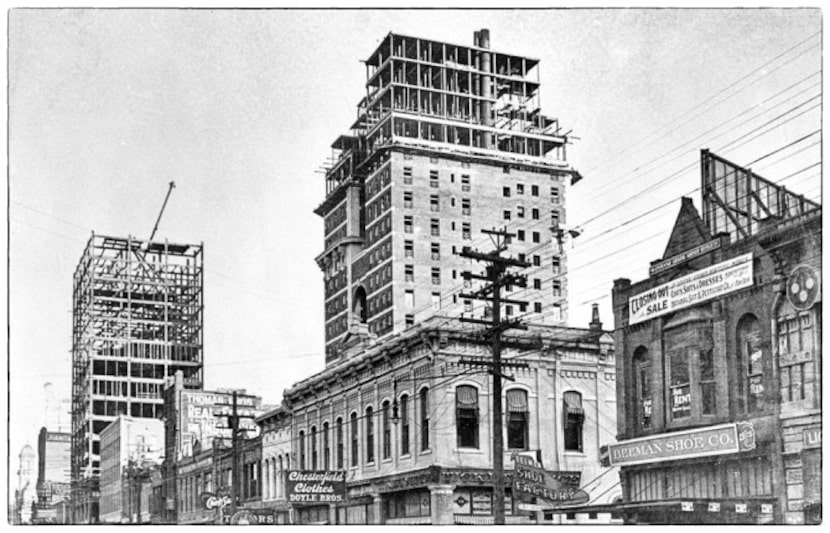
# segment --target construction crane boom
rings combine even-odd
[[[175,182],[171,181],[169,184],[169,188],[160,212],[153,229],[150,237],[148,241],[152,242],[158,228],[160,221],[169,198],[172,191],[175,186]]]

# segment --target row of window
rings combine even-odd
[[[317,426],[311,426],[308,431],[302,430],[298,433],[299,468],[315,470],[341,469],[358,466],[362,460],[367,464],[375,464],[377,452],[382,460],[392,459],[392,425],[399,427],[399,457],[411,454],[412,416],[418,416],[419,439],[418,444],[420,451],[429,450],[430,444],[429,425],[430,421],[429,390],[423,387],[417,395],[418,406],[411,409],[409,395],[402,395],[398,404],[393,404],[388,400],[383,402],[379,414],[370,405],[360,417],[356,411],[351,413],[347,423],[342,416],[336,419],[333,428],[326,421],[319,432]],[[478,389],[471,385],[458,385],[455,392],[455,414],[456,440],[458,448],[480,449],[480,411]],[[506,391],[506,442],[508,450],[526,450],[530,448],[529,433],[530,423],[528,393],[524,389],[513,388]],[[563,421],[564,449],[570,451],[582,451],[584,411],[581,394],[575,391],[568,391],[563,394]],[[363,445],[361,454],[361,428]],[[377,430],[380,438],[376,439]]]
[[[319,432],[317,426],[311,426],[308,432],[301,430],[298,435],[299,469],[322,470],[351,468],[359,466],[362,457],[365,464],[373,464],[376,459],[376,414],[370,405],[360,417],[356,411],[352,412],[347,422],[342,416],[336,419],[333,428],[326,421]],[[399,455],[405,456],[410,454],[412,427],[411,415],[415,415],[415,408],[410,408],[410,399],[408,395],[402,395],[398,405],[394,406],[387,400],[382,404],[379,416],[381,437],[380,442],[381,459],[391,459],[393,418],[395,423],[399,428]],[[429,403],[429,388],[422,388],[417,395],[418,402],[417,411],[420,433],[418,445],[421,451],[429,450],[429,422],[430,418]],[[361,454],[361,428],[363,439],[363,445]]]
[[[668,422],[690,420],[717,414],[719,402],[725,402],[728,398],[719,398],[716,392],[715,367],[711,321],[689,323],[664,331],[664,340],[668,381],[668,402],[666,413]],[[786,402],[805,400],[815,379],[812,352],[815,343],[812,316],[806,313],[799,316],[787,317],[779,321],[777,341],[781,358],[780,387],[781,401]],[[771,405],[771,399],[765,388],[769,367],[760,323],[757,317],[747,313],[737,322],[735,362],[739,377],[735,385],[737,410],[743,413],[762,411]],[[652,404],[654,391],[652,385],[652,359],[646,347],[640,346],[633,352],[634,388],[637,405],[635,416],[638,427],[645,429],[652,427]],[[800,359],[789,361],[785,358],[793,352],[802,354]]]
[[[414,204],[413,195],[413,191],[403,191],[403,202],[404,208],[409,209],[413,208]],[[430,212],[440,212],[441,206],[440,197],[437,195],[430,195]],[[461,198],[461,214],[467,216],[471,215],[471,200],[468,198]],[[451,207],[455,207],[456,205],[455,197],[450,197],[450,203]]]

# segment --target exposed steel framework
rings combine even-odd
[[[132,238],[119,238],[92,234],[74,274],[73,305],[73,370],[71,468],[73,488],[73,503],[94,501],[83,487],[91,487],[100,473],[100,432],[119,415],[161,418],[164,402],[160,394],[165,378],[182,369],[186,388],[202,388],[203,312],[203,246],[199,245],[153,242]],[[95,520],[87,508],[75,521]]]

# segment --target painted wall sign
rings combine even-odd
[[[820,448],[822,443],[822,439],[821,428],[807,428],[803,430],[803,444],[804,448]]]
[[[301,471],[291,470],[286,473],[286,488],[289,504],[305,504],[336,503],[345,501],[346,487],[345,472],[339,471]]]
[[[629,298],[629,321],[631,325],[674,312],[753,285],[753,255],[750,253],[719,263],[638,294]]]
[[[204,492],[200,494],[200,499],[205,510],[223,509],[233,503],[229,495],[219,495],[209,492]]]
[[[625,441],[607,446],[605,453],[609,465],[629,465],[705,456],[733,453],[754,449],[755,445],[755,435],[753,426],[747,422],[740,422],[696,429],[684,432],[675,432]]]
[[[705,243],[670,257],[664,260],[656,261],[652,263],[649,269],[649,275],[652,276],[659,273],[720,248],[721,244],[721,239],[714,239]]]

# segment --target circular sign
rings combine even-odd
[[[795,308],[802,311],[810,308],[815,302],[819,294],[819,279],[814,269],[806,265],[797,265],[788,278],[786,290],[788,299]]]

